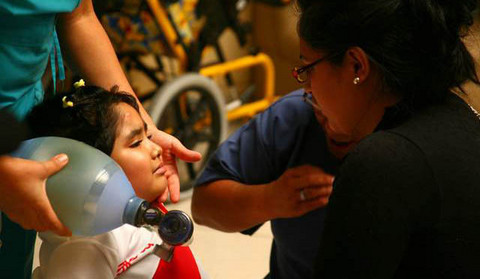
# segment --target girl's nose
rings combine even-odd
[[[154,143],[152,143],[152,158],[154,159],[161,156],[162,155],[162,151],[163,151],[161,147],[158,145]]]

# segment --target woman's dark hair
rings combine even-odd
[[[466,48],[462,40],[473,23],[473,12],[477,4],[477,0],[296,0],[300,13],[298,28],[299,36],[314,49],[325,51],[333,64],[341,62],[347,49],[356,46],[362,48],[382,73],[384,86],[403,97],[405,101],[414,108],[443,100],[451,88],[460,87],[467,79],[479,84],[473,58]]]
[[[132,96],[123,92],[118,92],[118,87],[114,86],[109,92],[102,88],[95,86],[82,86],[72,92],[55,95],[35,107],[27,117],[27,123],[33,133],[33,137],[46,136],[56,136],[74,139],[90,145],[110,155],[113,149],[118,121],[118,114],[115,110],[115,105],[121,103],[125,103],[131,106],[139,113],[139,108],[136,99]],[[67,106],[68,102],[74,106]]]

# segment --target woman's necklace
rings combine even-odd
[[[474,108],[469,104],[467,103],[470,108],[472,111],[476,116],[480,121],[480,113]]]
[[[468,95],[467,94],[463,94],[458,90],[453,90],[452,92],[462,99],[469,107],[471,110],[476,116],[480,121],[480,113],[474,108],[470,105],[471,101]]]

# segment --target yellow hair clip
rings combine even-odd
[[[80,87],[81,87],[85,86],[85,83],[83,79],[80,79],[80,80],[74,83],[74,88],[77,89]]]
[[[67,96],[65,96],[62,98],[63,108],[72,107],[74,106],[74,103],[72,101],[68,101],[67,98]]]

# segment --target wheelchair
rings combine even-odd
[[[248,119],[269,106],[276,98],[274,91],[275,76],[273,63],[268,55],[254,50],[248,55],[227,61],[219,42],[220,35],[227,29],[232,30],[241,46],[246,46],[250,26],[248,22],[241,22],[238,18],[240,12],[249,4],[247,0],[101,0],[94,2],[96,11],[115,49],[124,70],[139,98],[149,113],[158,128],[178,138],[186,147],[200,152],[204,156],[200,162],[193,163],[177,162],[180,176],[181,193],[193,187],[194,181],[205,165],[207,160],[226,137],[229,122]],[[232,77],[233,72],[252,69],[261,67],[263,78],[261,89],[255,83],[244,88],[240,92]],[[135,74],[153,85],[140,94],[135,87]],[[217,61],[206,65],[201,64],[204,57],[213,51]],[[262,0],[269,4],[278,5],[288,4],[289,0]],[[222,90],[214,79],[221,77],[226,83],[226,89]],[[256,92],[263,97],[252,100]]]

